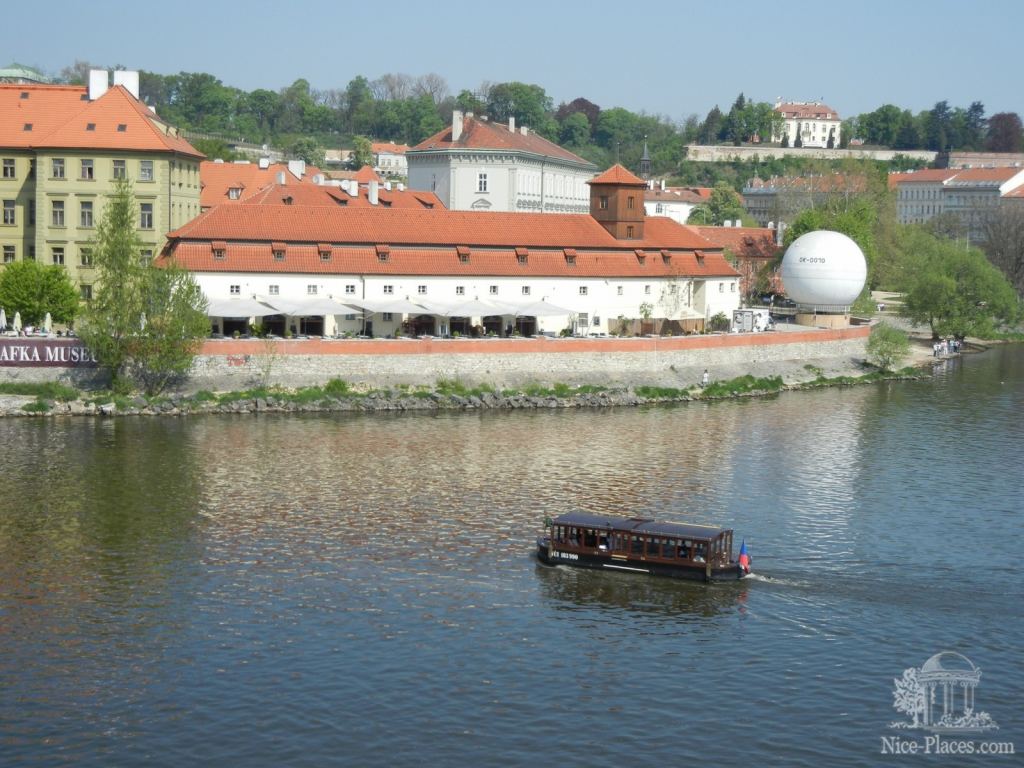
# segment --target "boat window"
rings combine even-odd
[[[631,536],[631,543],[630,552],[635,555],[642,556],[644,541],[642,537],[635,535]]]
[[[589,529],[585,529],[583,542],[585,547],[594,548],[597,546],[597,536],[596,531]]]
[[[600,550],[604,551],[608,551],[609,547],[609,537],[606,535],[600,535],[598,541],[598,546]]]
[[[611,539],[611,549],[614,551],[622,552],[626,550],[626,537],[622,534],[612,534]]]

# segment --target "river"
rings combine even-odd
[[[347,414],[0,420],[4,462],[0,524],[0,764],[62,766],[366,766],[687,765],[867,765],[884,762],[885,737],[924,742],[926,733],[889,727],[910,717],[893,708],[894,679],[941,651],[958,651],[982,670],[975,703],[1001,727],[959,739],[1024,743],[1021,729],[1022,567],[1024,348],[1014,345],[947,363],[929,379],[738,400],[640,409],[380,415]],[[544,518],[574,508],[731,526],[751,550],[755,575],[741,582],[711,586],[538,565],[532,551]],[[926,764],[963,764],[964,759],[932,755]]]

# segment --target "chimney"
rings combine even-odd
[[[358,197],[359,191],[359,185],[358,181],[354,179],[350,179],[348,182],[348,186],[347,191],[351,197]]]
[[[520,128],[520,132],[522,136],[527,136],[529,132],[529,128],[526,126],[521,126]]]
[[[379,199],[379,183],[375,180],[370,180],[368,186],[368,199],[370,204],[375,206],[378,205]]]
[[[258,161],[259,168],[265,170],[269,168],[270,162],[270,157],[261,157]]]
[[[458,141],[461,137],[463,129],[463,114],[461,110],[453,110],[452,117],[452,142]]]
[[[318,185],[324,185],[325,181],[325,176],[322,174],[317,174],[312,177],[313,184]]]
[[[276,183],[280,185],[286,185],[286,173],[283,171],[278,171],[276,175]]]
[[[90,101],[94,101],[104,95],[108,89],[109,85],[109,78],[107,70],[94,70],[89,71],[89,79],[88,96]]]
[[[404,183],[398,182],[397,187],[398,191],[401,192],[405,190],[405,186]]]
[[[122,86],[137,100],[139,99],[140,83],[140,75],[138,71],[126,70],[115,70],[113,73],[113,86]]]
[[[384,188],[387,192],[392,190],[392,183],[389,181],[385,181],[384,184]]]
[[[508,129],[511,133],[515,133],[516,128],[515,121],[515,117],[510,115],[508,119]]]
[[[288,169],[296,178],[301,179],[303,178],[305,172],[306,164],[304,160],[288,160]]]
[[[666,188],[666,183],[665,179],[662,179],[660,183],[661,189],[664,192]]]

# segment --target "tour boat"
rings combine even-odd
[[[741,579],[750,572],[750,561],[744,541],[737,559],[733,559],[733,530],[716,527],[682,523],[660,522],[645,518],[619,518],[574,511],[546,521],[547,535],[537,538],[537,556],[541,562],[550,565],[563,565],[665,576],[709,582]]]

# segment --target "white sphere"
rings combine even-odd
[[[802,235],[791,244],[784,255],[781,270],[781,275],[786,294],[798,304],[825,306],[850,306],[860,294],[865,284],[867,272],[866,260],[861,250],[851,238],[835,231],[819,230]]]

